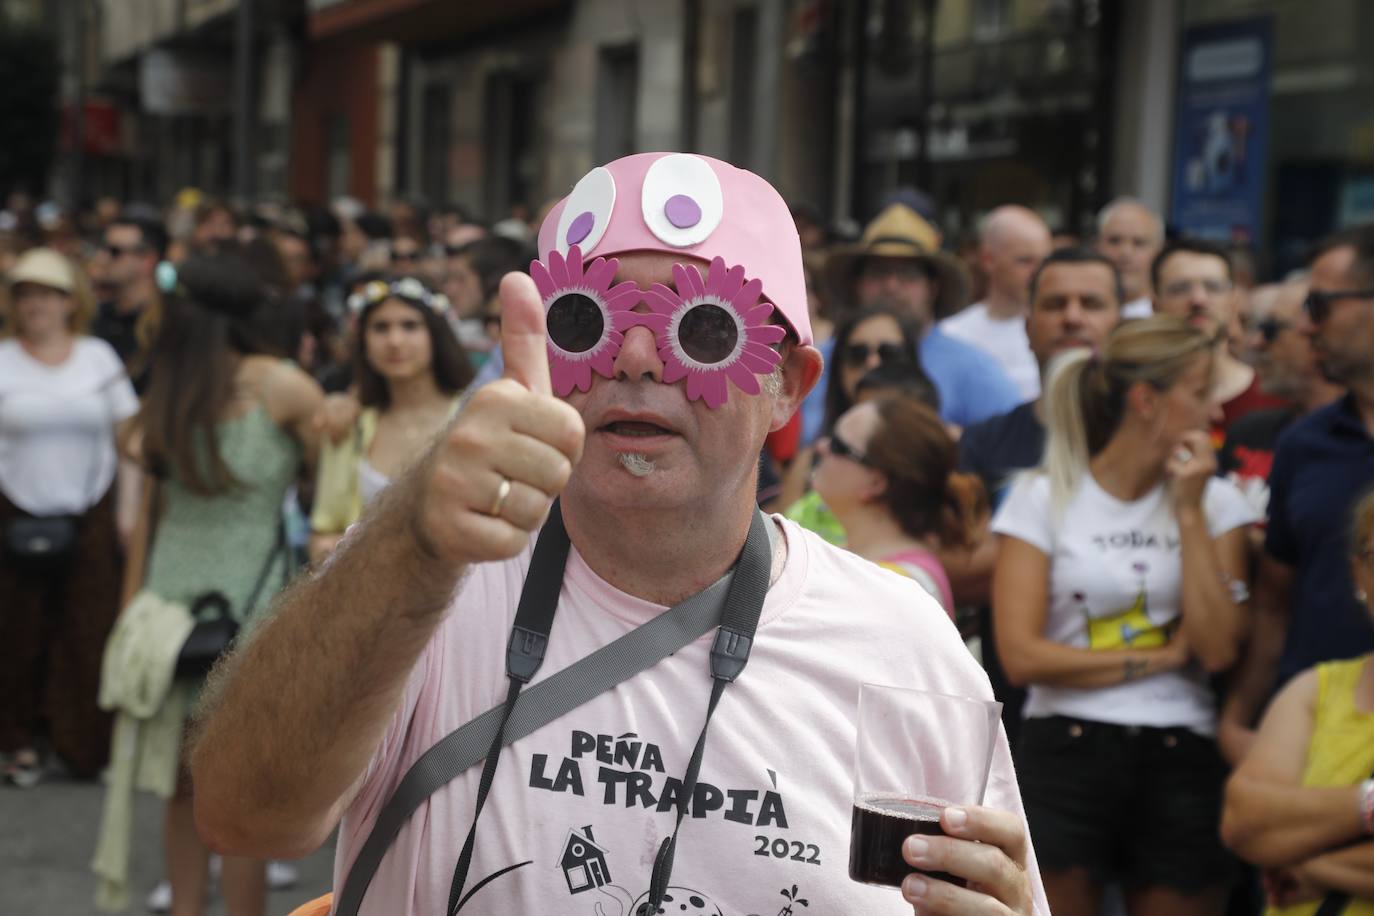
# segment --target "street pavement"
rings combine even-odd
[[[99,913],[93,903],[96,881],[89,867],[98,833],[104,790],[98,783],[78,782],[56,776],[27,791],[0,785],[0,916],[86,916]],[[161,803],[152,795],[140,794],[136,804],[131,866],[131,914],[145,914],[144,900],[162,875]],[[298,864],[302,877],[296,888],[268,894],[268,916],[283,916],[302,903],[329,891],[333,856],[332,842]],[[225,912],[222,901],[216,897],[206,911],[207,916],[222,916]]]

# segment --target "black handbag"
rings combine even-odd
[[[221,592],[215,591],[200,595],[191,606],[190,612],[197,621],[180,649],[175,670],[178,677],[197,678],[205,676],[220,656],[231,647],[239,631],[239,624],[233,619],[229,601]],[[201,615],[208,609],[215,611],[215,615],[207,617]]]
[[[70,515],[44,516],[19,515],[6,520],[4,528],[4,544],[6,553],[15,559],[48,565],[68,558],[75,550],[78,531],[78,517]]]
[[[3,534],[4,552],[13,559],[26,562],[30,568],[47,572],[66,561],[75,553],[82,515],[64,514],[41,516],[22,514],[5,520]],[[89,494],[87,511],[98,503],[100,496],[92,493],[97,487],[102,460],[98,452],[88,470],[85,491]],[[111,414],[108,399],[104,398],[106,413]],[[106,385],[99,390],[104,393]]]
[[[197,596],[188,610],[196,622],[183,643],[178,655],[175,671],[178,678],[203,678],[221,656],[229,651],[238,635],[240,626],[233,616],[229,599],[221,591],[210,591]],[[274,563],[279,555],[283,556],[283,587],[289,581],[292,563],[283,520],[278,526],[277,540],[269,553],[255,584],[244,604],[242,617],[252,610],[261,594]]]

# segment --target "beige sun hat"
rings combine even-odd
[[[827,258],[825,273],[827,287],[839,303],[853,303],[853,282],[862,261],[867,258],[914,258],[927,264],[933,271],[939,282],[939,290],[934,306],[936,321],[953,313],[967,305],[968,278],[963,267],[956,259],[940,250],[941,237],[939,231],[913,209],[903,204],[895,203],[887,207],[867,225],[858,243],[835,248]]]
[[[33,283],[71,294],[75,291],[76,285],[75,271],[69,259],[52,249],[40,247],[28,250],[20,256],[6,276],[6,282],[11,286],[21,283]]]

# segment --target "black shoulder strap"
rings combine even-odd
[[[490,746],[498,739],[506,746],[535,731],[671,655],[707,633],[720,623],[736,576],[731,571],[709,587],[521,693],[507,716],[507,703],[493,707],[447,735],[412,765],[382,810],[333,903],[333,916],[356,916],[380,862],[409,816],[434,792],[486,757],[491,757]],[[537,671],[551,629],[552,615],[522,612],[537,590],[556,607],[568,548],[560,511],[556,502],[536,544],[516,617],[516,626],[527,631],[508,645],[508,669]],[[750,559],[751,569],[762,565],[765,591],[771,562],[771,532],[758,512],[742,557],[762,553],[761,561]],[[719,653],[728,665],[748,643],[735,642],[713,650],[713,669]],[[763,534],[763,543],[758,545],[755,530]]]

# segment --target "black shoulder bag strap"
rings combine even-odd
[[[477,819],[489,790],[500,748],[529,734],[665,658],[721,625],[712,653],[712,672],[719,685],[713,692],[710,710],[714,711],[720,687],[743,669],[767,588],[771,566],[771,534],[763,514],[756,512],[737,567],[707,588],[522,693],[519,687],[531,679],[542,663],[561,586],[569,544],[557,500],[534,549],[508,647],[507,666],[512,683],[506,703],[489,710],[447,735],[413,764],[381,812],[333,903],[333,916],[355,916],[381,860],[406,820],[431,794],[482,759],[486,759],[473,821],[451,885],[448,913],[454,913],[467,899],[461,895],[471,857]],[[705,738],[704,727],[689,773],[694,785]],[[686,785],[679,806],[679,825],[693,790]],[[671,870],[670,840],[658,856]]]

